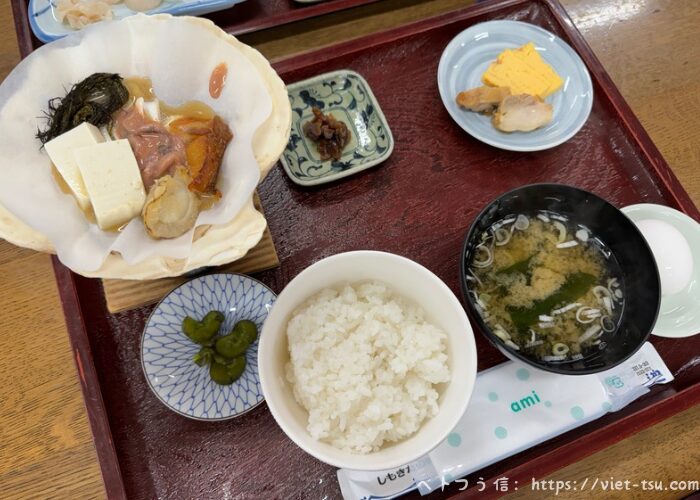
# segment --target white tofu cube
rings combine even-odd
[[[76,127],[47,142],[44,147],[50,159],[62,177],[76,199],[81,209],[85,211],[90,208],[90,201],[80,172],[75,160],[74,153],[75,149],[90,146],[104,142],[104,137],[98,128],[88,123],[83,123]]]
[[[140,213],[145,202],[146,194],[137,161],[127,139],[103,143],[74,150],[76,162],[78,166],[90,199],[98,225],[103,230],[115,229],[125,224]]]

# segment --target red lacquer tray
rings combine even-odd
[[[639,202],[667,204],[700,219],[697,210],[561,6],[553,0],[515,0],[473,7],[279,62],[276,67],[287,84],[334,69],[350,68],[366,77],[392,129],[397,147],[386,163],[336,183],[306,190],[289,181],[280,167],[274,170],[259,188],[282,266],[255,276],[279,292],[298,272],[322,257],[352,249],[377,249],[401,254],[429,267],[458,294],[458,263],[463,237],[474,217],[487,202],[503,192],[523,184],[546,181],[568,183],[595,192],[620,207]],[[142,374],[139,358],[140,335],[151,306],[115,315],[107,314],[100,281],[78,277],[56,262],[55,269],[107,490],[112,498],[319,498],[340,496],[333,467],[323,465],[295,446],[278,428],[264,404],[237,420],[209,424],[188,420],[166,409],[151,393]],[[443,48],[460,31],[477,22],[491,19],[515,19],[535,23],[559,35],[576,49],[588,67],[594,83],[595,100],[589,121],[575,137],[557,148],[537,153],[521,154],[496,150],[469,137],[453,122],[441,104],[436,83],[437,64]],[[628,407],[491,466],[469,477],[491,479],[506,476],[523,484],[577,460],[700,401],[700,366],[691,360],[700,349],[700,336],[677,340],[652,337],[652,341],[675,376],[675,382],[655,389]],[[503,361],[503,357],[476,332],[480,370]],[[459,493],[449,488],[436,497]]]
[[[204,16],[210,18],[220,26],[225,27],[228,32],[237,35],[248,33],[281,25],[376,2],[379,0],[324,0],[317,3],[301,3],[294,0],[247,0],[230,8]],[[29,0],[11,0],[21,53],[23,57],[43,43],[32,34],[28,18],[28,8]]]

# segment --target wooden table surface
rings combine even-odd
[[[0,496],[4,498],[104,498],[104,492],[50,262],[48,256],[12,246],[0,239],[0,304],[1,316],[0,352],[5,353],[0,369]],[[697,205],[700,201],[700,130],[696,123],[700,111],[700,9],[696,0],[563,0],[567,10]],[[550,475],[547,479],[581,481],[588,478],[666,481],[700,479],[700,406],[696,406]],[[374,5],[241,37],[272,59],[431,15],[469,4],[467,0],[385,0]],[[19,60],[9,2],[0,2],[0,79],[4,77]],[[654,493],[635,491],[595,492],[609,498],[680,498],[691,492],[662,491]],[[591,492],[561,492],[562,498],[590,498]],[[542,497],[522,485],[514,496]]]

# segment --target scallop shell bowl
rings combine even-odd
[[[198,268],[231,262],[241,257],[261,240],[266,224],[265,218],[253,206],[253,192],[284,150],[290,133],[291,111],[285,85],[263,56],[205,19],[163,15],[135,15],[121,20],[101,22],[65,38],[39,48],[20,63],[0,86],[0,237],[16,245],[56,254],[64,265],[83,276],[129,279],[151,279],[180,275]],[[156,98],[173,106],[195,99],[209,105],[230,127],[234,136],[225,153],[220,170],[218,187],[223,197],[213,208],[200,213],[194,228],[184,235],[170,240],[154,240],[147,235],[140,218],[134,218],[119,234],[101,231],[86,219],[71,196],[62,192],[53,177],[48,156],[35,136],[37,129],[44,126],[43,113],[50,99],[64,95],[71,86],[95,72],[117,73],[124,77],[147,77],[151,79]],[[228,67],[228,77],[220,97],[216,100],[209,95],[208,86],[212,70],[221,63]]]

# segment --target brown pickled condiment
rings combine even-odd
[[[228,70],[226,63],[221,63],[215,67],[211,74],[209,82],[209,92],[211,97],[215,99],[219,98],[221,94],[226,81]]]
[[[337,161],[341,158],[343,150],[350,141],[350,133],[345,123],[334,118],[332,114],[324,115],[319,108],[313,107],[314,118],[303,124],[303,130],[305,135],[315,142],[322,161],[333,159]]]

